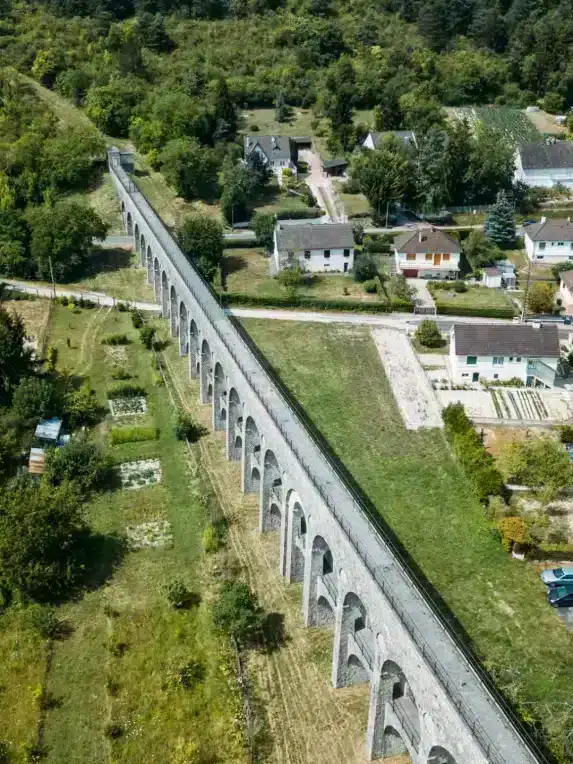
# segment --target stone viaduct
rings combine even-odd
[[[335,688],[362,682],[370,684],[370,706],[366,737],[367,756],[371,759],[409,753],[413,764],[529,764],[544,761],[481,679],[481,675],[455,641],[388,542],[374,528],[351,491],[219,305],[215,297],[175,243],[166,228],[130,178],[131,156],[110,148],[109,163],[127,232],[131,235],[165,318],[169,318],[172,336],[178,339],[181,355],[189,358],[189,374],[200,381],[200,402],[212,408],[212,427],[225,433],[228,459],[242,462],[242,491],[260,496],[260,532],[280,532],[280,570],[287,582],[303,581],[303,613],[306,625],[330,627],[333,632],[332,683]]]

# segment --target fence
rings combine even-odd
[[[333,514],[344,534],[385,596],[460,715],[464,720],[492,764],[506,764],[505,758],[450,679],[446,670],[401,602],[389,588],[382,569],[371,556],[336,505],[327,488],[316,476],[297,443],[291,438],[284,423],[278,419],[268,398],[268,390],[274,390],[291,412],[295,421],[312,441],[329,469],[334,472],[348,493],[354,507],[365,521],[374,537],[381,537],[392,556],[407,584],[413,588],[428,606],[444,633],[457,648],[460,658],[488,690],[499,711],[504,713],[506,723],[520,735],[533,761],[546,762],[545,758],[525,729],[514,716],[508,704],[495,687],[483,668],[451,627],[409,564],[401,550],[382,526],[375,525],[362,499],[348,482],[335,462],[330,458],[290,397],[261,361],[260,353],[242,331],[236,331],[238,344],[227,342],[220,326],[238,325],[227,318],[208,285],[176,246],[150,204],[129,179],[111,151],[110,164],[115,175],[148,225],[182,281],[190,291],[211,327],[253,391],[305,472],[309,480]],[[236,349],[237,344],[246,354],[257,362],[256,373],[264,380],[262,385],[240,359]],[[195,284],[188,277],[192,274]]]

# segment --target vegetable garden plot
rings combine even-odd
[[[173,539],[170,522],[163,520],[158,520],[144,523],[134,526],[126,526],[126,534],[129,547],[133,550],[149,548],[160,548],[171,547],[173,544]]]
[[[133,397],[127,397],[108,399],[109,408],[113,417],[127,416],[139,414],[145,414],[147,411],[147,403],[145,397],[141,396],[137,396]]]
[[[125,462],[118,467],[121,484],[123,489],[134,490],[157,484],[161,481],[162,473],[159,459],[150,459],[131,462]]]

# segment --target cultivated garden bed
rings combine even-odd
[[[159,483],[161,481],[162,473],[159,459],[149,459],[130,462],[126,462],[119,465],[118,470],[122,488],[129,490],[135,490]]]

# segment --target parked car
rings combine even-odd
[[[562,567],[555,569],[549,569],[545,570],[541,573],[541,577],[544,583],[549,586],[556,586],[571,583],[573,586],[573,567],[569,566],[570,567]]]
[[[550,603],[553,607],[568,607],[573,606],[573,586],[569,585],[570,586],[557,586],[548,588],[547,596]]]

